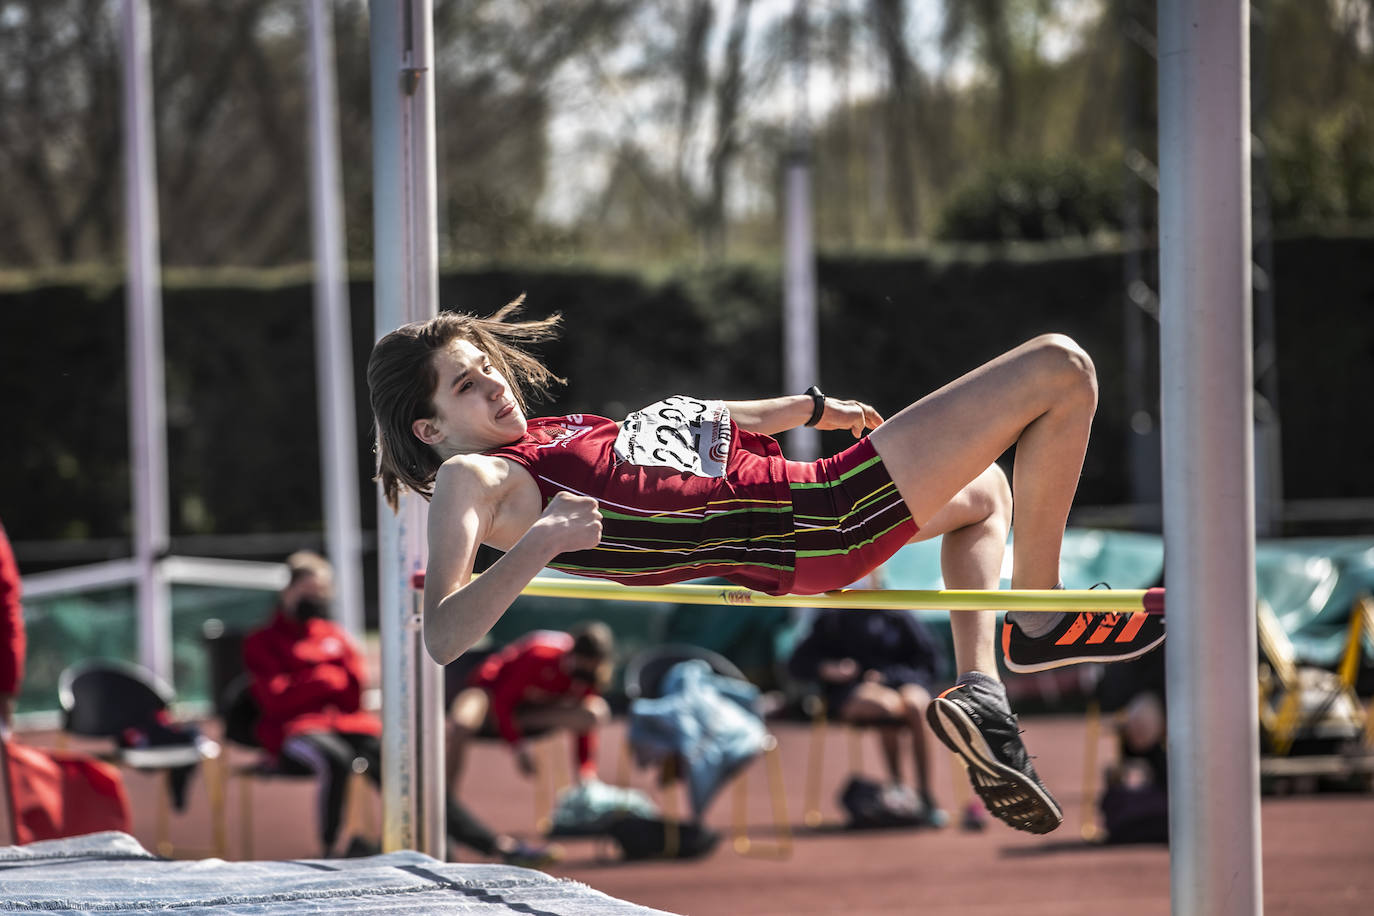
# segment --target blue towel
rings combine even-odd
[[[748,682],[715,674],[704,660],[688,660],[673,666],[664,677],[661,698],[636,700],[630,705],[629,741],[640,763],[658,762],[677,754],[683,762],[694,818],[700,820],[712,799],[734,774],[764,749],[767,733],[756,709],[759,690]]]

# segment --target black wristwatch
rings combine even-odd
[[[825,396],[818,386],[812,385],[804,393],[810,396],[813,400],[813,411],[809,419],[804,425],[807,427],[814,427],[822,419],[825,408]]]

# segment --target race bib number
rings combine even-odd
[[[723,401],[705,401],[677,395],[630,414],[623,423],[614,447],[618,458],[639,466],[663,466],[701,477],[724,477],[731,445],[730,412]]]

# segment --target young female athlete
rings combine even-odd
[[[518,322],[523,296],[488,318],[452,312],[401,327],[375,344],[367,374],[377,426],[378,478],[393,508],[402,486],[429,497],[429,563],[425,578],[424,633],[428,652],[443,665],[480,639],[543,567],[634,584],[658,584],[714,575],[769,593],[812,594],[845,586],[879,566],[907,542],[942,536],[942,571],[948,588],[996,589],[1014,507],[1013,588],[1056,588],[1062,538],[1096,409],[1097,389],[1092,360],[1065,335],[1038,336],[885,419],[871,405],[812,393],[746,401],[722,401],[673,396],[618,421],[589,415],[528,419],[525,406],[560,380],[523,347],[555,336],[558,317]],[[965,760],[975,788],[991,813],[1018,829],[1042,833],[1056,828],[1063,816],[1029,762],[997,673],[995,611],[950,615],[960,679],[927,707],[934,733]],[[1108,615],[1095,620],[1090,642],[1086,615],[1009,614],[1001,634],[1010,668],[1032,672],[1081,661],[1135,658],[1163,640],[1162,620],[1144,615]],[[850,430],[858,442],[835,456],[812,462],[788,461],[771,436],[800,425]],[[480,578],[472,575],[476,551],[484,543],[505,552]],[[1012,487],[994,461],[1015,444]]]

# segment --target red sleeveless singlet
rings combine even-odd
[[[640,585],[664,584],[717,575],[741,586],[773,594],[788,594],[794,581],[795,541],[787,465],[774,439],[738,428],[721,403],[674,397],[629,415],[623,425],[606,418],[582,414],[529,420],[527,435],[513,444],[485,452],[511,460],[528,470],[538,485],[545,505],[561,490],[597,498],[603,518],[602,541],[596,548],[560,554],[548,565],[558,571]]]

